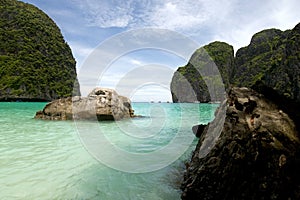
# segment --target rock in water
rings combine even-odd
[[[212,133],[208,131],[209,129],[202,127],[203,133],[197,133],[200,137],[198,144],[186,171],[182,185],[183,194],[181,199],[292,199],[300,199],[300,164],[299,157],[300,142],[297,130],[294,123],[287,114],[282,111],[273,103],[262,95],[248,88],[234,88],[229,91],[227,100],[221,106],[226,106],[226,116],[220,137],[217,140],[215,145],[209,149],[208,154],[203,156],[201,148]],[[218,123],[219,116],[216,116],[215,120],[210,124],[212,132]]]
[[[131,103],[130,99],[126,97],[118,95],[117,92],[111,89],[103,88],[96,88],[86,97],[82,97],[78,96],[59,99],[51,102],[47,104],[43,110],[37,112],[35,118],[38,119],[61,120],[83,119],[86,120],[121,120],[119,119],[134,117],[134,111],[132,110]]]

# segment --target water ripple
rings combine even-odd
[[[167,184],[166,180],[173,181],[169,173],[171,170],[180,166],[181,161],[177,162],[165,169],[155,172],[143,174],[128,174],[111,169],[101,164],[92,157],[81,144],[79,139],[73,122],[69,121],[48,121],[34,120],[33,117],[36,111],[42,109],[45,103],[0,103],[0,186],[1,190],[0,195],[0,199],[102,199],[165,199],[179,199],[180,195],[179,190]],[[172,124],[178,123],[170,117],[168,128],[163,130],[161,135],[152,138],[153,140],[139,141],[138,139],[129,141],[128,136],[123,136],[116,132],[113,123],[105,123],[99,125],[104,127],[106,136],[116,145],[129,151],[138,152],[149,152],[162,147],[170,141],[177,129]],[[135,109],[139,114],[148,116],[147,110],[144,105],[138,104]],[[149,124],[149,118],[139,119],[134,123],[139,123],[143,126]],[[187,134],[192,134],[189,122],[185,122]],[[179,112],[169,104],[170,112]],[[207,114],[203,117],[204,121],[212,118]],[[211,109],[207,108],[204,112],[211,114]],[[171,113],[171,115],[176,115],[176,113]],[[188,112],[192,112],[191,108]]]

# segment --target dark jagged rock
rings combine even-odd
[[[195,135],[195,136],[199,138],[204,131],[204,129],[209,125],[203,124],[199,124],[201,125],[196,125],[192,127],[192,130]]]
[[[189,164],[187,164],[187,168],[182,185],[183,194],[181,199],[254,199],[300,199],[300,176],[299,172],[300,166],[300,142],[295,124],[291,118],[275,104],[269,99],[253,90],[246,88],[232,88],[228,94],[228,99],[221,104],[220,108],[225,108],[226,113],[217,112],[215,120],[210,123],[209,127],[205,127],[200,135],[200,139]],[[211,138],[214,132],[221,127],[221,133],[219,138],[217,138],[215,144],[203,148],[207,143],[207,138]],[[223,114],[225,117],[224,125],[220,120]],[[203,154],[204,151],[208,152]]]
[[[51,100],[74,95],[80,95],[79,86],[77,79],[76,68],[76,63],[69,46],[65,41],[57,25],[43,12],[32,5],[14,0],[1,0],[0,3],[0,101],[51,101]]]
[[[223,80],[226,88],[229,84],[229,76],[227,75],[231,73],[231,67],[233,63],[233,47],[223,42],[214,42],[210,44],[203,47],[199,49],[194,53],[186,66],[178,68],[178,69],[174,74],[171,84],[171,89],[173,102],[193,102],[197,101],[204,102],[217,101],[221,101],[224,95],[222,91],[224,89]],[[216,75],[220,73],[214,69],[220,70],[221,76]],[[215,69],[211,67],[215,65]]]
[[[96,120],[100,121],[105,120],[119,120],[125,118],[135,117],[131,105],[131,101],[126,97],[118,95],[115,90],[104,88],[96,88],[86,97],[82,97],[78,96],[59,99],[51,102],[46,105],[42,111],[38,111],[35,116],[36,119],[57,120],[74,120],[72,119],[81,120]]]

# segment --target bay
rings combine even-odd
[[[103,200],[118,199],[180,199],[180,182],[184,168],[184,161],[188,159],[197,142],[196,137],[186,148],[180,149],[172,142],[179,134],[182,139],[192,136],[191,126],[201,123],[207,123],[213,119],[213,114],[218,105],[214,104],[182,104],[162,103],[158,104],[148,103],[133,103],[134,112],[145,117],[115,122],[97,122],[49,121],[37,120],[33,118],[36,111],[41,110],[46,103],[1,102],[0,109],[0,199],[99,199]],[[82,136],[79,132],[83,130],[89,131],[95,124],[109,143],[128,153],[142,155],[146,158],[154,152],[159,150],[164,151],[165,146],[171,146],[163,159],[168,160],[167,164],[155,163],[157,158],[153,156],[153,165],[158,167],[152,171],[142,172],[138,169],[143,165],[142,161],[132,163],[138,171],[131,173],[126,172],[127,160],[114,160],[113,152],[105,152],[118,166],[111,166],[95,157],[87,145],[83,143]],[[178,155],[178,159],[171,158],[171,154]],[[107,150],[103,146],[103,151]]]

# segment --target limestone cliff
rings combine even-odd
[[[223,96],[223,92],[220,92],[221,88],[225,86],[227,88],[229,85],[230,76],[231,72],[231,67],[233,64],[233,47],[223,42],[214,42],[199,49],[194,53],[186,66],[178,68],[179,69],[175,72],[171,82],[171,89],[173,102],[193,102],[198,101],[203,102],[216,101],[220,100]],[[217,74],[213,67],[218,70],[219,69],[221,76],[218,76],[219,72]],[[221,84],[224,82],[224,85]],[[212,95],[215,97],[210,96]]]
[[[294,29],[283,32],[279,30],[273,29],[263,31],[254,35],[249,46],[241,49],[237,51],[234,68],[234,76],[232,80],[232,84],[239,86],[255,87],[257,85],[263,85],[276,91],[279,95],[284,96],[288,99],[300,102],[300,57],[300,23]]]
[[[225,87],[229,85],[243,87],[249,87],[257,89],[270,89],[280,96],[292,102],[300,102],[300,27],[300,23],[294,29],[285,31],[284,32],[277,29],[270,29],[261,31],[253,36],[249,45],[238,50],[235,57],[233,59],[233,51],[228,44],[215,42],[207,45],[203,47],[207,52],[218,67],[223,79]],[[207,91],[207,87],[203,81],[206,77],[192,72],[189,62],[185,67],[180,67],[175,73],[171,83],[171,92],[176,89],[182,91],[178,93],[186,96],[184,87],[177,87],[181,85],[178,73],[183,75],[189,83],[193,85],[195,95],[200,102],[206,102],[210,100],[210,96]],[[178,103],[178,98],[173,96],[173,101]],[[197,65],[204,64],[200,60]],[[193,56],[197,53],[197,49]]]
[[[76,69],[76,63],[69,46],[65,41],[58,27],[47,15],[37,8],[29,4],[14,0],[1,0],[0,3],[0,101],[13,101],[17,100],[30,101],[48,101],[64,97],[80,94],[79,87],[77,80]]]

